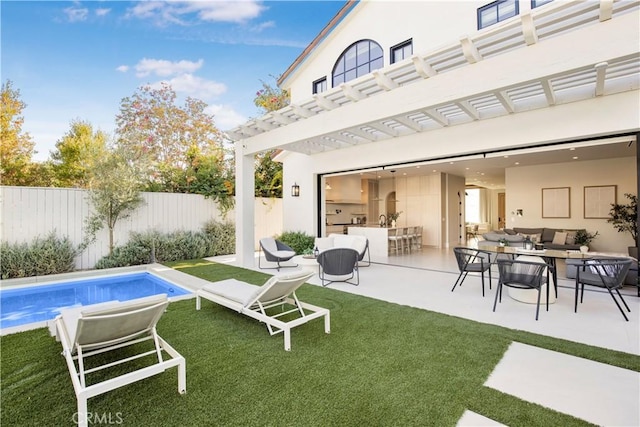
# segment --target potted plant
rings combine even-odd
[[[391,213],[390,212],[388,221],[390,226],[395,228],[396,224],[396,222],[402,212],[401,210],[400,212],[397,212]]]
[[[575,244],[580,245],[580,252],[588,252],[589,248],[589,244],[598,236],[599,232],[591,233],[584,229],[580,229],[576,231],[574,240]]]
[[[629,193],[625,193],[625,196],[630,200],[630,204],[613,204],[608,217],[607,222],[612,223],[615,229],[619,232],[628,232],[633,239],[634,245],[629,247],[629,255],[637,259],[638,259],[638,250],[637,243],[638,233],[637,200],[637,196]]]
[[[504,238],[500,238],[498,241],[499,246],[507,246],[509,245],[507,240]]]

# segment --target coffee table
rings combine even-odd
[[[312,256],[304,255],[296,255],[292,260],[300,266],[304,270],[314,272],[318,272],[318,267],[317,258]]]

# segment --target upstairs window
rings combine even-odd
[[[514,0],[499,0],[477,9],[478,30],[505,20],[511,17],[518,15],[519,11],[518,1]]]
[[[327,90],[327,82],[326,77],[321,79],[320,79],[313,82],[312,87],[312,93],[314,94],[321,93]]]
[[[336,87],[342,83],[349,81],[383,67],[383,50],[376,42],[369,40],[362,40],[355,43],[345,50],[336,63],[332,75],[333,78],[332,87]]]
[[[410,57],[413,53],[412,39],[410,39],[397,45],[392,47],[390,51],[390,61],[392,64],[403,60]]]
[[[551,2],[552,0],[531,0],[531,8],[533,9],[541,6]]]

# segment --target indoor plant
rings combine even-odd
[[[629,232],[635,245],[629,247],[629,255],[637,259],[638,255],[637,239],[638,235],[637,208],[637,196],[629,193],[625,193],[625,196],[630,200],[630,204],[621,204],[613,203],[611,208],[607,222],[612,223],[618,232]]]
[[[599,232],[591,233],[584,229],[580,229],[576,231],[574,240],[575,244],[579,245],[581,246],[580,250],[583,252],[587,252],[589,249],[589,244],[598,236]]]

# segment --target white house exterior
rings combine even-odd
[[[291,90],[291,105],[240,126],[229,133],[236,141],[237,167],[237,253],[241,266],[254,265],[253,206],[253,155],[275,147],[283,150],[279,157],[284,166],[284,188],[300,185],[299,198],[284,190],[284,228],[320,235],[325,231],[325,179],[329,176],[387,169],[409,164],[436,171],[419,177],[400,177],[395,181],[401,210],[412,213],[403,220],[424,225],[426,245],[445,248],[459,243],[460,212],[459,195],[465,191],[465,176],[439,171],[437,165],[464,159],[481,163],[483,159],[524,152],[549,154],[552,158],[573,149],[597,145],[617,154],[613,157],[576,162],[553,160],[546,164],[523,165],[505,168],[506,212],[522,209],[526,215],[515,217],[507,213],[507,226],[585,228],[599,231],[598,250],[623,252],[634,242],[615,231],[603,218],[589,218],[584,213],[583,187],[615,185],[618,202],[623,202],[625,193],[638,194],[638,136],[640,132],[640,1],[521,1],[501,0],[495,1],[350,1],[281,77],[280,86]],[[339,59],[351,45],[366,39],[378,44],[382,53],[382,67],[333,86]],[[570,187],[570,217],[547,219],[541,213],[541,188]],[[500,9],[500,21],[478,30],[481,10],[491,14]],[[391,63],[393,50],[411,45],[404,59]],[[318,83],[323,77],[327,81],[324,92]]]

